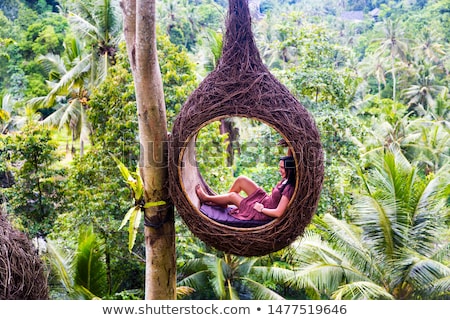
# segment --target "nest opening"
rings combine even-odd
[[[199,128],[188,137],[180,153],[178,168],[178,174],[180,178],[181,188],[188,201],[201,219],[205,219],[209,223],[215,224],[220,227],[227,227],[236,230],[241,230],[258,229],[263,228],[281,218],[277,218],[259,223],[256,225],[243,222],[242,225],[238,224],[229,224],[231,223],[217,221],[209,217],[204,213],[200,209],[201,204],[195,190],[196,186],[200,185],[210,194],[215,194],[216,192],[210,186],[208,182],[203,177],[199,169],[197,155],[197,149],[196,144],[199,132],[211,123],[225,119],[231,118],[227,116],[223,116],[217,118],[211,119],[202,124]],[[287,144],[287,148],[292,152],[292,147],[289,141],[287,141],[283,134],[274,127],[257,118],[252,118],[252,120],[258,121],[275,130]],[[298,191],[298,179],[300,178],[297,174],[297,178],[293,195],[289,202],[288,207],[290,206]],[[248,115],[239,115],[237,118],[248,118]],[[236,114],[232,117],[236,119]]]

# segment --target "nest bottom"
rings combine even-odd
[[[47,279],[45,275],[43,263],[30,240],[26,235],[12,227],[5,215],[0,212],[0,300],[48,300],[48,290]]]

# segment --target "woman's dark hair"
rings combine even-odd
[[[289,184],[293,184],[294,186],[296,179],[296,170],[295,161],[293,157],[294,156],[284,156],[279,159],[283,161],[285,169],[287,179]]]

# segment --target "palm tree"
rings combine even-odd
[[[425,57],[430,61],[437,65],[443,66],[443,58],[445,58],[446,53],[444,48],[442,36],[437,33],[435,29],[431,28],[426,26],[419,35],[416,41],[416,46],[414,49],[414,51]]]
[[[52,267],[52,272],[56,278],[60,281],[65,291],[60,293],[62,295],[67,295],[72,299],[98,299],[104,297],[107,293],[107,281],[105,264],[104,259],[105,250],[104,243],[93,230],[93,226],[88,226],[80,231],[77,250],[71,254],[67,254],[54,243],[51,242],[47,243],[48,251],[47,257]]]
[[[366,81],[368,76],[373,76],[376,78],[378,87],[378,98],[381,98],[381,89],[382,91],[381,85],[386,86],[386,81],[385,72],[386,74],[385,65],[386,63],[384,58],[378,55],[369,56],[361,63],[359,68],[365,75]]]
[[[428,110],[428,115],[429,113],[430,118],[440,122],[447,128],[450,128],[449,118],[450,110],[450,99],[449,90],[448,88],[444,88],[441,92],[441,93],[437,98],[434,108]]]
[[[84,154],[84,146],[88,139],[90,132],[89,124],[85,112],[89,99],[90,92],[106,78],[109,67],[115,63],[115,56],[119,42],[122,36],[122,29],[119,0],[99,0],[94,3],[90,1],[77,2],[75,6],[77,13],[70,12],[68,17],[71,28],[76,36],[65,43],[66,60],[59,56],[52,54],[48,54],[39,59],[49,74],[52,82],[49,82],[51,89],[47,96],[32,99],[28,102],[34,106],[39,105],[43,107],[55,107],[58,109],[43,121],[44,124],[55,126],[60,129],[66,127],[71,131],[72,139],[72,153],[73,149],[73,142],[80,138],[80,155]]]
[[[41,121],[43,124],[53,126],[59,129],[66,128],[70,130],[72,138],[72,153],[74,153],[73,142],[80,138],[80,155],[82,156],[84,152],[84,147],[89,138],[90,128],[85,112],[89,98],[90,88],[98,82],[91,83],[93,69],[92,64],[92,54],[86,53],[82,44],[77,39],[73,38],[65,43],[67,62],[61,57],[53,54],[48,54],[39,58],[39,60],[49,74],[53,82],[48,82],[51,89],[47,96],[30,99],[29,104],[33,106],[50,107],[56,108],[56,111]]]
[[[436,98],[440,92],[444,89],[444,86],[439,85],[436,83],[436,79],[434,73],[435,66],[429,64],[422,60],[414,69],[413,73],[415,74],[416,83],[412,84],[406,89],[404,91],[404,95],[408,102],[408,106],[414,108],[423,116],[428,108],[433,108],[436,103]]]
[[[6,94],[1,98],[0,113],[0,133],[4,133],[4,128],[5,130],[10,119],[12,111],[12,107],[13,103],[12,102],[11,95],[7,94]]]
[[[203,289],[213,293],[213,298],[224,300],[224,299],[235,300],[244,298],[249,299],[284,299],[280,295],[255,279],[274,279],[272,268],[257,264],[262,258],[249,258],[236,256],[228,254],[201,252],[201,257],[187,260],[181,267],[179,271],[183,278],[178,282],[178,286],[185,286],[197,289]]]
[[[298,266],[290,281],[291,286],[309,289],[316,297],[323,296],[336,299],[450,299],[450,280],[448,219],[449,211],[447,201],[449,194],[449,181],[448,166],[437,172],[434,177],[422,178],[417,170],[401,153],[397,148],[392,147],[381,155],[379,162],[374,163],[369,173],[360,175],[364,187],[353,208],[353,222],[339,220],[329,215],[315,218],[316,232],[309,231],[298,244],[293,260]]]
[[[202,68],[208,73],[212,72],[216,67],[219,60],[222,54],[223,44],[223,33],[210,29],[206,29],[204,32],[205,36],[205,41],[199,51],[199,52],[203,57],[201,64]]]
[[[43,116],[37,111],[35,107],[30,105],[26,105],[15,110],[13,109],[13,105],[18,101],[14,101],[9,95],[5,95],[2,100],[2,109],[0,109],[0,113],[4,112],[4,118],[5,120],[0,128],[0,133],[4,134],[8,134],[10,132],[17,131],[21,129],[26,125],[32,122],[38,122]]]
[[[260,20],[255,23],[254,28],[255,40],[260,51],[261,57],[266,65],[271,69],[280,65],[282,61],[280,54],[281,54],[277,47],[278,40],[277,39],[278,34],[274,29],[279,25],[275,21],[275,14],[269,13],[265,15],[265,19]]]
[[[396,89],[397,83],[396,74],[397,66],[396,62],[396,58],[400,58],[401,61],[406,61],[406,55],[407,45],[406,40],[403,36],[403,31],[400,26],[399,22],[391,19],[387,19],[381,24],[383,33],[383,37],[374,39],[374,43],[375,42],[379,43],[379,48],[377,49],[378,55],[383,56],[387,55],[390,57],[391,65],[391,72],[393,84],[393,100],[396,101]]]
[[[92,61],[91,69],[95,67],[95,73],[97,77],[94,82],[102,81],[106,78],[108,70],[111,64],[115,64],[115,57],[119,43],[122,39],[122,22],[121,13],[119,5],[119,0],[95,0],[93,4],[91,1],[78,1],[76,4],[76,12],[70,12],[68,18],[71,28],[77,36],[86,43],[86,46],[93,46],[93,51],[90,57]]]
[[[437,172],[450,163],[450,130],[448,126],[442,125],[443,121],[419,118],[410,122],[405,128],[406,132],[405,136],[401,144],[401,148],[407,151],[407,155],[409,159],[417,159],[416,161],[421,164],[425,165],[426,170],[430,172]]]

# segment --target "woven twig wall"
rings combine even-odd
[[[0,211],[0,300],[44,300],[48,299],[48,292],[47,279],[45,275],[43,263],[36,251],[36,249],[28,238],[21,232],[13,228],[4,214]]]

